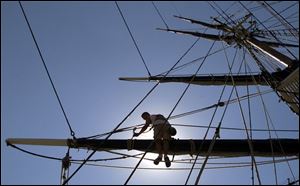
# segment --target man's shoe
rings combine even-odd
[[[162,159],[162,157],[158,157],[154,160],[154,164],[156,165],[160,164],[159,163]]]
[[[166,166],[166,167],[170,167],[171,165],[171,163],[167,155],[166,157],[165,155],[164,159]]]

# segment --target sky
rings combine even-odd
[[[153,82],[136,82],[120,81],[118,77],[147,77],[148,73],[138,53],[114,2],[107,1],[45,2],[33,2],[27,1],[22,3],[40,49],[71,126],[77,138],[100,134],[113,130],[131,111],[150,90],[156,84]],[[61,139],[71,138],[70,132],[35,45],[18,2],[12,1],[1,1],[1,184],[31,184],[35,185],[52,184],[60,184],[61,162],[32,156],[5,145],[5,139],[10,138],[38,138]],[[118,2],[124,16],[149,70],[153,76],[169,70],[198,38],[156,30],[166,27],[151,2],[144,2]],[[218,13],[206,2],[194,1],[154,2],[165,21],[170,28],[204,32],[203,27],[177,19],[172,15],[179,15],[211,23],[211,17],[217,17]],[[161,83],[124,122],[121,127],[133,126],[144,122],[140,116],[145,111],[156,114],[160,113],[168,117],[187,85],[182,83]],[[278,132],[279,138],[288,138],[299,139],[299,117],[290,111],[287,105],[273,92],[262,96],[273,123],[276,129],[290,129],[298,132]],[[85,165],[68,183],[72,184],[124,184],[132,170]],[[172,114],[175,115],[201,108],[217,103],[223,86],[203,86],[191,85]],[[251,184],[251,166],[242,168],[206,169],[201,177],[200,184]],[[184,184],[190,170],[142,170],[138,169],[128,184]],[[228,73],[225,52],[220,52],[207,58],[199,74]],[[251,116],[253,128],[268,129],[260,96],[251,100]],[[244,128],[243,122],[238,104],[229,105],[221,126]],[[171,123],[201,125],[208,125],[212,116],[212,110],[172,120]],[[180,65],[205,55],[213,42],[201,38],[182,60]],[[26,146],[19,147],[40,154],[62,158],[68,150],[64,147]],[[198,128],[177,127],[177,139],[202,139],[206,129]],[[262,184],[275,184],[273,164],[258,166]],[[276,164],[279,184],[286,184],[288,178],[293,179],[286,162]],[[219,7],[232,13],[239,12],[238,16],[243,17],[247,12],[237,3],[229,2],[216,2]],[[103,162],[98,164],[135,167],[139,159],[125,159]],[[221,130],[221,139],[247,139],[245,132]],[[200,63],[197,62],[181,70],[176,71],[171,75],[194,74]],[[294,4],[289,12],[284,12],[285,16],[299,9],[299,4],[292,1],[273,6],[279,10]],[[92,152],[85,150],[70,149],[71,156],[75,159],[84,159]],[[249,156],[241,158],[224,158],[207,162],[250,162]],[[289,162],[293,173],[299,180],[299,159]],[[110,139],[131,139],[132,131],[112,135]],[[140,167],[147,168],[164,168],[163,164],[156,166],[150,160],[143,160]],[[109,158],[119,156],[105,152],[97,152],[91,159]],[[254,13],[263,20],[272,16],[264,8]],[[266,132],[253,132],[253,138],[268,139],[270,134]],[[224,109],[220,109],[216,114],[213,126],[217,125],[221,118]],[[231,63],[236,48],[230,47],[226,53]],[[171,168],[190,168],[191,164],[179,164],[173,163]],[[254,73],[258,71],[257,65],[247,56],[250,66]],[[138,139],[152,139],[152,131],[141,135]],[[223,100],[227,100],[232,87],[226,86]],[[193,184],[199,170],[195,170],[188,183]],[[247,94],[245,87],[238,87],[239,95]],[[222,43],[218,41],[212,50],[222,49]],[[123,150],[118,153],[135,154],[140,152]],[[70,168],[70,174],[79,166],[73,163]],[[242,2],[249,7],[260,6],[254,3]],[[249,87],[251,93],[257,92],[257,86]],[[174,156],[177,160],[192,157],[188,156]],[[209,130],[208,139],[212,139],[214,130]],[[258,157],[256,161],[271,160],[273,158],[262,158]],[[146,157],[154,159],[157,155],[149,153]],[[238,72],[238,64],[234,64],[233,72]],[[237,54],[237,61],[241,61],[243,55]],[[248,112],[245,102],[243,103],[244,113]],[[268,90],[269,87],[259,86],[260,90]],[[297,48],[293,53],[299,58]],[[211,28],[208,33],[217,34]],[[275,133],[271,133],[271,138],[276,138]],[[299,10],[295,18],[299,20]],[[247,113],[245,121],[250,121]],[[277,22],[273,17],[270,22]],[[294,24],[299,29],[297,20]]]

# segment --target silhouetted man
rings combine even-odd
[[[138,136],[142,133],[148,128],[150,124],[153,124],[154,132],[154,140],[156,148],[159,154],[159,156],[154,160],[154,164],[157,166],[162,159],[162,154],[164,154],[164,159],[166,166],[166,167],[170,167],[171,163],[167,155],[169,148],[169,141],[171,138],[170,129],[171,125],[163,115],[159,114],[154,115],[150,115],[148,112],[144,112],[141,116],[146,122],[139,133],[135,133],[134,136]]]

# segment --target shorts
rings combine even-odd
[[[158,120],[153,124],[154,132],[154,140],[165,139],[169,140],[170,138],[171,140],[171,136],[169,131],[171,126],[167,120],[167,122],[164,120]]]

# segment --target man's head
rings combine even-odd
[[[145,112],[140,116],[145,120],[147,120],[150,116],[151,115],[147,112]]]

